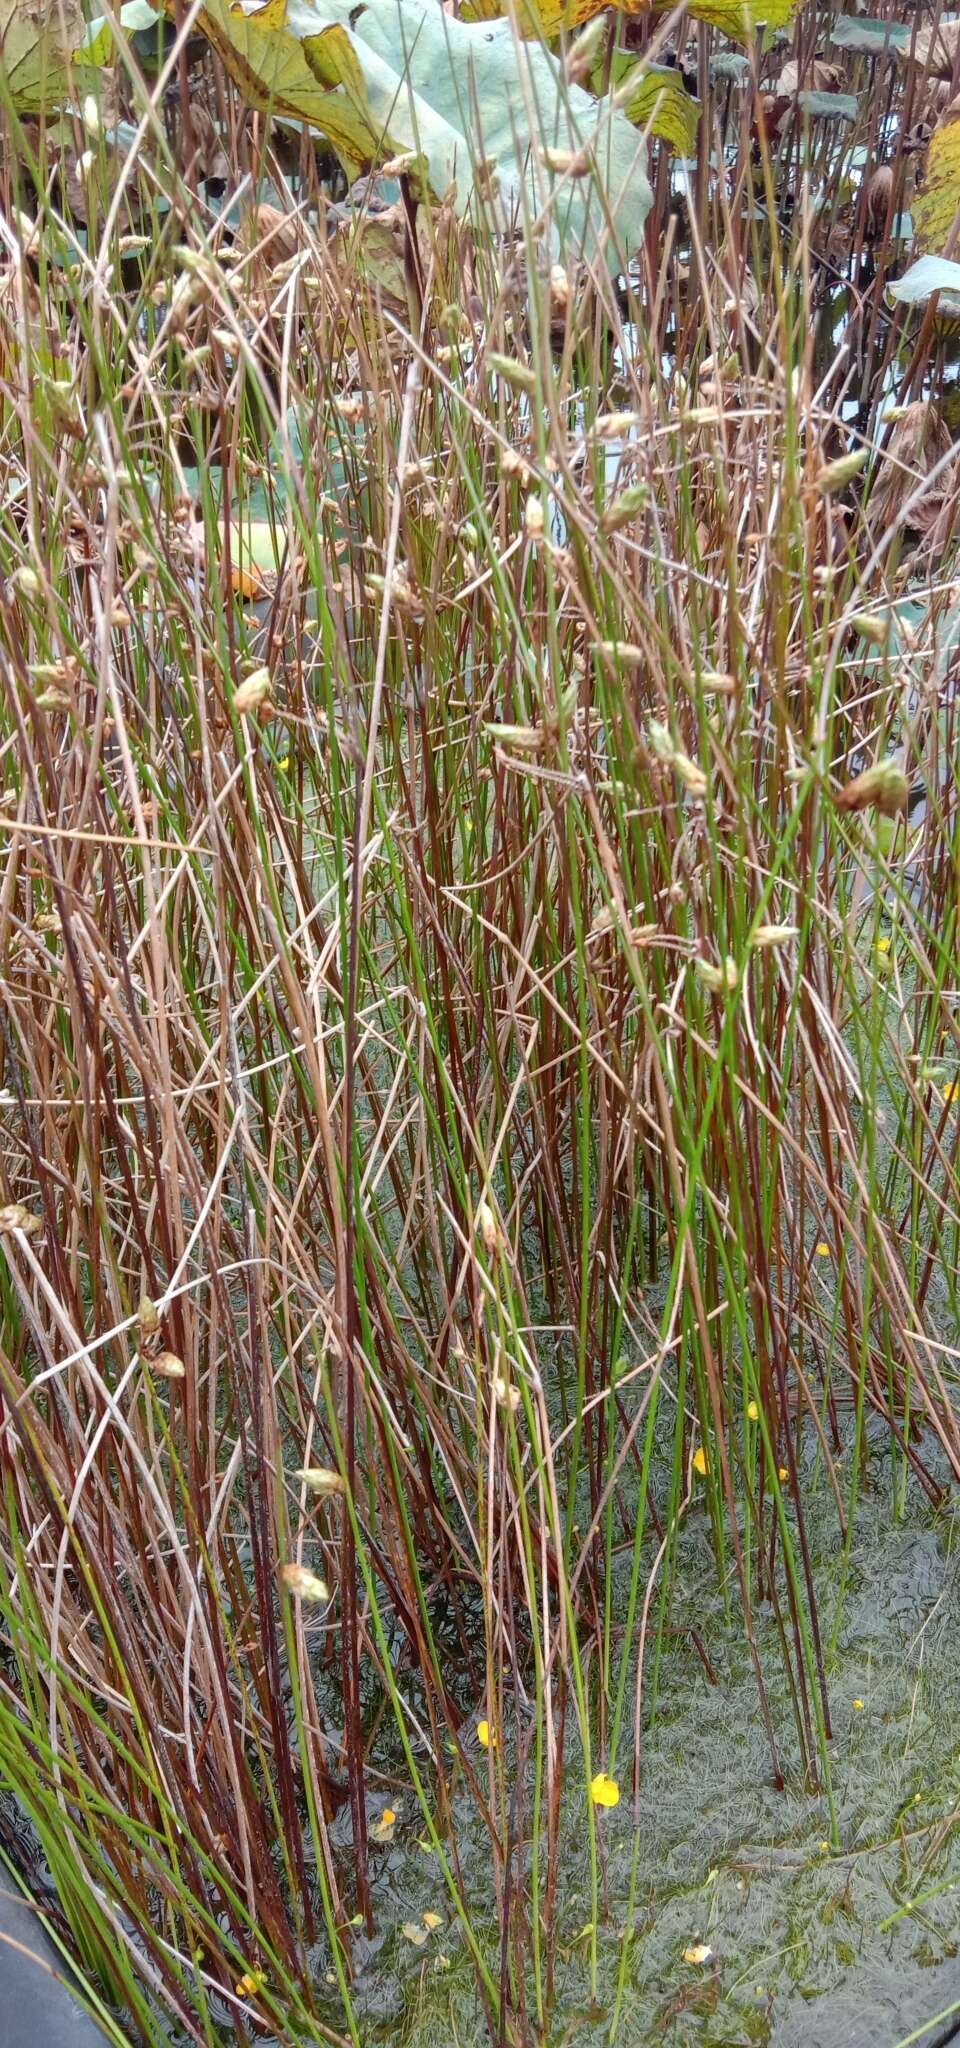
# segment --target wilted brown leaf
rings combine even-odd
[[[926,540],[934,554],[942,553],[957,511],[958,480],[952,463],[925,489],[922,484],[952,448],[952,437],[938,406],[930,400],[919,400],[907,406],[893,429],[868,502],[871,523],[877,531],[899,524]]]

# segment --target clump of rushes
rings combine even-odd
[[[706,1526],[730,1621],[755,1645],[754,1601],[773,1590],[797,1726],[781,1727],[753,1663],[774,1783],[786,1740],[831,1800],[827,1663],[806,1530],[810,1462],[825,1463],[846,1534],[830,1599],[842,1595],[869,1417],[888,1417],[893,1504],[960,1471],[944,1323],[957,1320],[957,900],[945,738],[955,711],[934,652],[950,555],[916,566],[909,638],[897,611],[911,531],[869,514],[887,463],[880,429],[832,461],[852,357],[814,348],[823,284],[809,217],[758,204],[735,93],[710,91],[701,122],[694,247],[679,266],[666,164],[643,252],[619,287],[540,246],[504,252],[492,212],[469,228],[421,200],[393,283],[364,270],[364,235],[322,232],[317,168],[305,144],[293,250],[274,259],[260,213],[234,236],[197,200],[196,153],[207,89],[238,190],[272,144],[208,54],[195,99],[166,95],[115,203],[95,198],[107,123],[95,136],[86,250],[4,117],[0,259],[0,1384],[2,1424],[0,1773],[32,1818],[86,1980],[139,2040],[227,2041],[223,2001],[249,2000],[278,2039],[358,2041],[353,1930],[383,1921],[386,1848],[413,1828],[473,1970],[489,2037],[547,2040],[570,1864],[588,1856],[585,1961],[596,1992],[598,1926],[631,1918],[601,1882],[601,1850],[630,1832],[657,1672],[678,1652],[672,1605],[679,1530]],[[881,261],[858,273],[857,393],[897,378]],[[545,208],[582,200],[592,160],[539,161]],[[472,1824],[489,1845],[482,1898],[455,1835]],[[802,146],[855,152],[867,131],[824,123]],[[705,360],[721,365],[723,406],[693,404]],[[571,77],[603,56],[595,29],[571,47]],[[899,824],[914,785],[927,792],[922,831]],[[127,112],[142,111],[143,78],[120,69]],[[878,925],[897,934],[879,973]],[[725,139],[731,179],[709,174]]]

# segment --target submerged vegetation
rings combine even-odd
[[[498,23],[407,1],[146,7],[0,4],[0,1831],[111,2041],[748,2041],[817,2039],[817,1995],[855,1996],[865,2041],[931,2039],[959,1883],[953,1511],[960,1461],[960,1026],[955,563],[960,30],[937,16],[723,5],[566,19],[533,0]]]

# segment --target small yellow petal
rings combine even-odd
[[[483,1749],[497,1748],[497,1738],[495,1732],[491,1733],[489,1723],[485,1720],[481,1720],[477,1725],[476,1732],[478,1741]]]
[[[695,1452],[692,1461],[693,1468],[700,1476],[706,1476],[709,1468],[707,1454],[703,1446],[699,1446]]]
[[[876,947],[878,952],[883,953],[889,952],[891,944],[891,939],[887,934],[878,938],[876,942]]]
[[[946,1083],[943,1088],[943,1098],[945,1103],[951,1104],[960,1100],[960,1080],[955,1079]]]
[[[824,1241],[819,1241],[815,1248],[817,1256],[825,1258],[830,1256],[830,1246]]]
[[[856,1712],[863,1711],[864,1707],[864,1701],[859,1698],[854,1698],[852,1701],[852,1709]]]
[[[620,1795],[619,1787],[616,1782],[604,1772],[600,1772],[592,1779],[590,1787],[590,1796],[594,1805],[609,1808],[615,1807],[619,1803]]]
[[[747,1405],[746,1410],[747,1419],[754,1423],[759,1420],[759,1408],[756,1400],[750,1400]]]
[[[778,1467],[778,1477],[781,1483],[786,1481],[789,1475],[787,1466],[782,1465]]]
[[[436,1930],[442,1923],[442,1917],[434,1911],[426,1911],[422,1916],[423,1925],[430,1931]]]
[[[682,1957],[683,1961],[689,1964],[701,1966],[711,1959],[713,1952],[709,1945],[700,1943],[684,1949]]]
[[[243,1998],[253,1997],[266,1984],[266,1973],[261,1970],[244,1973],[235,1986],[236,1996]]]

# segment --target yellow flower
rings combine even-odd
[[[487,1720],[481,1720],[477,1725],[476,1732],[478,1741],[483,1749],[497,1748],[497,1738],[495,1732],[492,1734]]]
[[[786,1481],[789,1475],[787,1466],[782,1465],[778,1467],[778,1477],[781,1483]]]
[[[854,1698],[852,1701],[852,1709],[856,1712],[863,1711],[864,1707],[864,1701],[859,1698]]]
[[[237,1982],[235,1986],[236,1996],[243,1998],[252,1998],[262,1989],[266,1982],[266,1973],[261,1970],[255,1970],[244,1974]]]
[[[692,1461],[693,1469],[701,1476],[706,1476],[709,1468],[707,1454],[702,1444],[694,1453]]]
[[[686,1963],[699,1966],[703,1966],[712,1958],[713,1952],[709,1945],[702,1943],[698,1943],[685,1948],[682,1955],[682,1960]]]
[[[960,1100],[960,1079],[955,1079],[946,1083],[943,1088],[943,1098],[945,1103],[950,1104]]]
[[[876,942],[876,947],[878,952],[883,953],[889,952],[891,944],[891,939],[887,934],[878,938]]]
[[[620,1795],[619,1788],[616,1782],[604,1772],[600,1772],[592,1779],[590,1787],[590,1797],[595,1806],[610,1808],[614,1807],[619,1803]]]
[[[748,1420],[752,1422],[758,1421],[759,1417],[759,1408],[757,1402],[751,1399],[748,1403],[746,1409],[746,1415]]]
[[[830,1256],[830,1246],[824,1241],[819,1241],[815,1248],[817,1256],[825,1258]]]

